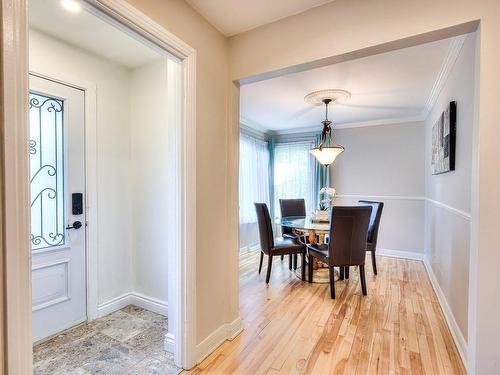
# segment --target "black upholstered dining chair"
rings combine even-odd
[[[313,265],[313,257],[327,264],[329,268],[331,298],[335,299],[334,271],[334,267],[337,266],[341,268],[352,266],[359,266],[361,285],[363,295],[367,294],[365,274],[365,262],[367,243],[368,229],[372,207],[352,206],[337,206],[332,208],[332,215],[329,234],[330,238],[329,244],[307,244],[307,249],[309,260],[309,264]],[[312,282],[312,267],[309,267],[309,282]]]
[[[361,200],[357,202],[361,206],[371,206],[372,209],[368,231],[367,244],[367,251],[371,252],[372,265],[374,274],[377,275],[376,257],[375,255],[377,244],[378,232],[382,213],[384,205],[384,202],[379,202],[371,201]]]
[[[280,207],[281,217],[306,216],[305,199],[279,199]],[[292,228],[285,227],[281,227],[283,237],[292,239],[297,242],[301,241],[305,242],[305,236],[301,236],[293,232]],[[293,263],[292,260],[292,255],[290,255],[289,262],[289,268],[292,269],[292,263],[295,270],[297,267],[297,253],[293,257]],[[283,260],[283,255],[281,259]]]
[[[260,238],[261,250],[259,268],[259,275],[261,272],[264,254],[268,255],[268,265],[266,277],[266,283],[269,283],[271,272],[273,256],[302,254],[302,280],[305,281],[305,246],[291,238],[285,238],[275,239],[274,237],[271,220],[268,208],[265,203],[255,203]]]

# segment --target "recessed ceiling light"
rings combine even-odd
[[[64,9],[68,11],[74,13],[76,13],[80,12],[82,8],[80,3],[78,1],[74,0],[61,0],[61,4]]]

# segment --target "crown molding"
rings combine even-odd
[[[427,100],[422,114],[425,120],[427,118],[435,104],[440,94],[446,83],[450,73],[454,66],[458,58],[465,41],[467,34],[454,37],[449,47],[446,55]]]
[[[271,132],[271,130],[266,128],[258,123],[242,116],[240,116],[240,124],[252,129],[263,134],[265,134]]]
[[[339,129],[344,129],[366,127],[375,126],[379,126],[397,124],[403,124],[419,122],[425,121],[425,117],[421,114],[416,116],[402,117],[388,118],[384,119],[374,120],[359,122],[355,122],[339,124],[333,124],[332,130]]]
[[[402,117],[390,118],[375,120],[360,122],[342,123],[340,124],[334,123],[332,127],[333,130],[356,128],[375,126],[379,126],[397,124],[405,124],[425,121],[426,118],[424,114],[417,115],[419,116]],[[266,132],[275,135],[298,134],[310,133],[314,133],[321,132],[323,126],[314,126],[312,127],[304,127],[274,131],[267,130]],[[242,124],[252,127],[251,125],[245,124],[241,121]]]
[[[322,131],[323,127],[324,126],[320,126],[314,125],[316,126],[295,128],[282,130],[272,131],[272,134],[275,135],[298,134],[311,133],[317,133]]]

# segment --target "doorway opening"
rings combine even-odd
[[[109,9],[77,1],[29,0],[29,94],[32,279],[32,313],[35,373],[100,371],[118,373],[133,369],[140,371],[153,367],[167,373],[177,373],[182,366],[187,367],[188,348],[182,340],[188,327],[184,316],[189,310],[184,294],[190,282],[184,279],[183,267],[192,263],[185,250],[184,236],[190,217],[184,205],[182,187],[190,174],[186,165],[191,155],[186,157],[184,139],[192,140],[184,133],[187,91],[185,74],[187,57],[172,53],[172,48],[139,28],[113,18]],[[130,18],[136,13],[129,9]]]
[[[477,121],[473,118],[477,99],[475,85],[477,70],[477,32],[471,32],[333,64],[284,70],[249,78],[240,86],[239,163],[240,312],[249,337],[266,337],[268,327],[275,327],[272,322],[261,325],[260,317],[273,315],[285,329],[281,332],[273,331],[271,338],[282,333],[291,344],[287,353],[279,346],[280,369],[290,369],[301,358],[316,358],[302,363],[311,372],[332,371],[341,363],[330,354],[339,347],[325,349],[316,338],[310,347],[301,347],[301,329],[311,322],[321,329],[317,337],[329,337],[327,317],[337,319],[339,306],[351,305],[353,310],[363,309],[374,302],[388,306],[398,304],[405,291],[397,289],[395,301],[387,302],[382,285],[415,284],[414,293],[430,300],[438,300],[442,309],[428,314],[426,318],[442,321],[442,340],[452,344],[431,343],[435,351],[451,349],[450,355],[439,358],[461,373],[467,360],[469,280],[471,272],[471,211],[475,197],[466,187],[474,186],[474,166],[477,159]],[[367,299],[363,296],[364,270],[352,266],[335,271],[311,258],[311,262],[301,260],[291,239],[313,252],[319,248],[329,256],[333,253],[331,219],[337,206],[359,206],[367,203],[384,205],[376,242],[366,254]],[[332,120],[333,143],[346,149],[333,162],[323,166],[309,151],[320,146],[323,121]],[[313,106],[305,100],[312,95],[333,100],[325,117],[325,106]],[[220,366],[248,366],[248,362],[262,363],[262,357],[256,356],[238,363],[228,361]],[[334,101],[337,89],[350,91],[350,99]],[[371,333],[359,332],[349,343],[370,339]],[[265,203],[267,207],[256,212],[255,202]],[[331,284],[337,289],[336,299],[330,298]],[[399,332],[391,330],[395,342],[402,339]],[[461,168],[453,169],[451,158],[461,164]],[[349,356],[348,361],[357,355],[354,345]],[[393,269],[404,269],[405,280]],[[395,316],[391,324],[399,327],[399,317]],[[454,293],[460,294],[460,303],[454,301]],[[304,263],[310,273],[301,273]],[[328,360],[332,367],[322,367]],[[349,324],[348,318],[338,324]],[[416,346],[416,352],[427,350]],[[461,238],[457,243],[448,238]],[[454,279],[458,268],[461,276]],[[274,316],[269,306],[276,307]],[[368,361],[357,366],[369,366]],[[337,332],[330,338],[337,340]]]

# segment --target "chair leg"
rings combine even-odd
[[[367,294],[366,282],[365,275],[365,269],[364,265],[360,265],[359,268],[360,278],[362,290],[363,295],[366,296]]]
[[[271,255],[269,255],[268,258],[268,265],[266,277],[266,284],[269,284],[271,272],[272,264],[272,260],[273,256]]]
[[[289,254],[289,270],[292,270],[292,254]]]
[[[302,253],[302,267],[300,271],[300,275],[302,279],[302,281],[306,281],[306,254],[304,253]]]
[[[375,252],[373,251],[371,251],[372,265],[373,271],[375,275],[377,275],[377,271],[376,260]]]
[[[344,275],[345,279],[349,279],[349,266],[346,266],[344,269]]]
[[[310,255],[308,257],[308,279],[309,283],[312,283],[313,279],[313,257],[314,256]]]
[[[344,280],[344,268],[345,267],[341,266],[339,268],[339,280]]]
[[[261,272],[263,261],[264,254],[261,250],[260,256],[259,271],[259,275]]]
[[[335,293],[334,276],[334,267],[332,266],[330,266],[329,271],[330,287],[331,299],[335,299]]]
[[[294,254],[293,259],[293,269],[296,270],[298,265],[298,254]]]

